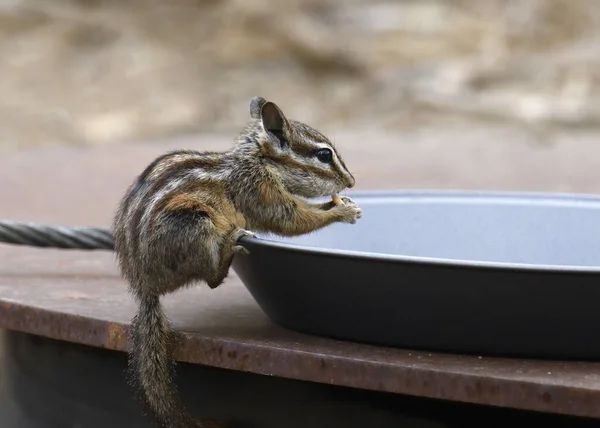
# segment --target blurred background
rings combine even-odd
[[[396,133],[441,124],[471,123],[515,127],[530,132],[531,141],[547,145],[555,132],[593,131],[600,121],[600,108],[597,95],[600,87],[600,2],[589,0],[423,0],[419,1],[339,0],[292,0],[284,2],[255,0],[0,0],[0,149],[57,145],[104,145],[203,133],[235,134],[248,118],[248,100],[258,94],[280,103],[287,115],[322,128],[329,135],[357,130],[363,133]]]

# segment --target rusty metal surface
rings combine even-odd
[[[183,361],[263,374],[359,388],[476,403],[600,418],[600,363],[538,361],[452,355],[383,348],[323,339],[285,330],[270,323],[232,272],[225,285],[215,290],[199,287],[179,292],[164,299],[167,310],[184,339],[177,357]],[[567,140],[550,147],[536,147],[518,139],[503,143],[489,141],[489,133],[481,133],[489,149],[483,150],[473,135],[455,141],[449,149],[441,139],[401,136],[396,140],[366,141],[364,135],[335,140],[357,172],[358,188],[444,188],[600,192],[600,171],[593,159],[600,159],[600,148],[594,139],[569,144]],[[132,315],[134,306],[117,271],[112,254],[0,246],[0,327],[121,351],[125,350],[127,324]],[[227,140],[215,139],[195,142],[86,149],[45,149],[41,151],[2,154],[0,161],[0,217],[17,220],[79,225],[107,226],[119,196],[136,173],[158,153],[176,146],[222,149],[229,144]]]

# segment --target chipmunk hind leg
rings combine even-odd
[[[209,287],[213,289],[219,286],[224,281],[228,274],[234,255],[238,252],[245,252],[244,248],[237,243],[238,239],[243,236],[252,236],[254,234],[244,229],[245,221],[243,218],[233,215],[219,216],[219,221],[212,221],[213,233],[209,233],[210,239],[204,240],[203,244],[205,249],[204,253],[207,257],[202,263],[202,267],[204,274],[204,279]]]
[[[150,254],[149,260],[153,261],[157,271],[153,278],[163,277],[162,284],[170,284],[169,290],[163,289],[162,292],[171,292],[183,286],[190,286],[199,282],[206,282],[210,288],[216,288],[223,282],[227,275],[235,252],[244,251],[237,243],[239,237],[252,234],[243,229],[246,220],[230,207],[211,207],[212,209],[200,212],[187,211],[172,211],[163,215],[163,221],[153,234],[152,242],[149,246]],[[160,249],[169,249],[164,252]]]
[[[217,242],[211,242],[212,247],[210,252],[213,257],[212,261],[212,265],[206,272],[205,280],[208,286],[213,289],[223,283],[229,272],[231,264],[236,253],[248,253],[237,241],[242,236],[253,236],[252,233],[236,226],[232,226],[225,236]]]

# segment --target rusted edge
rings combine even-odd
[[[177,354],[180,361],[285,378],[393,393],[477,404],[587,417],[600,418],[600,391],[557,384],[545,385],[532,381],[519,381],[429,369],[299,351],[282,348],[187,335],[183,334],[181,344]],[[31,307],[7,303],[0,303],[0,326],[11,330],[123,352],[127,350],[127,326],[90,318],[63,314]]]

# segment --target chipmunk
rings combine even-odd
[[[196,419],[185,410],[178,397],[174,378],[176,335],[160,303],[161,296],[203,281],[213,290],[225,280],[235,254],[249,254],[237,240],[242,236],[257,238],[254,232],[269,232],[284,236],[296,236],[312,232],[336,222],[355,223],[362,215],[362,210],[348,197],[340,197],[345,204],[339,205],[333,202],[311,203],[304,199],[337,194],[344,189],[354,187],[355,180],[331,142],[319,132],[303,123],[288,119],[277,105],[255,96],[250,103],[251,121],[238,138],[233,148],[224,152],[173,151],[160,156],[150,163],[127,190],[119,205],[113,221],[114,244],[120,271],[138,305],[138,310],[132,320],[130,331],[129,379],[143,392],[143,401],[148,405],[160,425],[166,427],[223,427],[227,425],[215,421]]]

